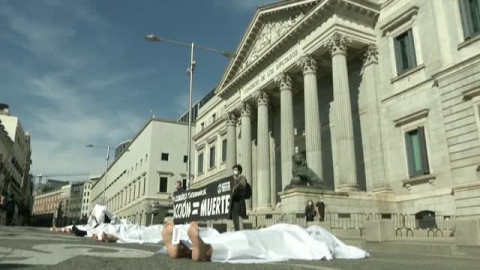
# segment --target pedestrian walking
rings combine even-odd
[[[15,202],[14,196],[12,193],[7,200],[5,204],[6,218],[6,224],[4,225],[11,226],[13,225],[13,219],[15,212],[16,203]]]
[[[319,220],[320,222],[324,222],[325,216],[325,208],[326,206],[322,198],[319,202],[317,202],[316,206],[319,216]]]
[[[312,200],[309,200],[305,208],[305,217],[307,222],[315,221],[314,220],[314,218],[316,215],[317,214],[316,211],[314,204]]]

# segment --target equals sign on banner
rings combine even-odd
[[[194,215],[198,215],[198,209],[200,205],[200,202],[193,202],[193,206],[192,213],[190,214]]]

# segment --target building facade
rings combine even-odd
[[[308,200],[324,199],[330,212],[345,213],[416,213],[429,210],[440,215],[454,215],[459,220],[479,220],[480,172],[480,36],[479,1],[395,0],[304,0],[300,1],[282,1],[257,10],[216,90],[215,101],[198,113],[195,141],[195,176],[193,188],[232,174],[231,167],[238,162],[243,166],[244,174],[252,184],[253,196],[247,207],[258,212],[301,212]],[[283,191],[292,179],[293,155],[299,153],[305,157],[309,168],[324,181],[325,191],[298,188]],[[281,209],[274,208],[281,201]]]
[[[18,215],[17,224],[22,224],[27,221],[31,213],[32,193],[33,188],[31,183],[32,179],[29,173],[32,162],[31,157],[30,136],[28,132],[25,132],[20,122],[18,117],[11,115],[8,104],[0,104],[0,192],[7,195],[14,195],[18,208]]]
[[[68,208],[66,216],[74,221],[74,222],[80,220],[82,217],[82,212],[83,200],[85,199],[84,194],[84,190],[85,184],[82,182],[78,182],[76,183],[72,183],[70,186],[70,193],[69,197]]]
[[[58,190],[35,196],[34,199],[32,213],[32,225],[37,226],[44,226],[48,227],[53,225],[54,220],[61,215],[60,211],[61,211],[60,207],[62,201],[63,193],[61,189]]]
[[[188,125],[184,123],[157,119],[150,119],[132,140],[127,149],[110,165],[105,178],[105,174],[93,184],[90,193],[90,210],[96,204],[102,204],[105,198],[109,210],[119,217],[128,219],[136,224],[147,225],[153,223],[163,222],[163,218],[172,207],[171,195],[175,189],[175,182],[179,180],[185,183],[187,179],[186,173],[187,151],[187,139]]]
[[[90,214],[91,211],[90,206],[90,196],[91,188],[93,184],[93,182],[92,177],[89,181],[85,181],[83,184],[83,194],[81,210],[81,217],[84,218],[88,218]]]

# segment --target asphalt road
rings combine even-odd
[[[261,269],[316,269],[320,270],[353,269],[357,270],[366,269],[370,270],[383,269],[393,270],[400,269],[434,269],[438,270],[445,269],[478,269],[480,262],[480,258],[473,258],[411,254],[405,253],[373,252],[371,258],[360,260],[304,261],[290,261],[282,263],[249,265],[210,263],[212,262],[195,263],[187,259],[173,260],[162,254],[158,254],[159,248],[154,245],[122,244],[110,243],[101,243],[85,238],[79,238],[72,235],[54,234],[43,228],[11,227],[0,226],[0,269],[63,269],[67,270],[80,269],[180,269],[246,269],[250,270]]]

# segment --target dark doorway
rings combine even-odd
[[[425,210],[419,212],[415,214],[416,225],[418,225],[416,227],[420,229],[424,229],[437,228],[436,222],[435,219],[435,212],[431,211]]]

